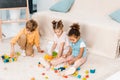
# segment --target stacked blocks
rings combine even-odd
[[[4,63],[12,62],[17,61],[17,58],[15,57],[11,57],[5,54],[1,56],[2,59]]]

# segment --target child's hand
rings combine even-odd
[[[74,62],[74,60],[71,60],[67,62],[69,63],[67,64],[72,65]]]
[[[38,50],[39,53],[44,53],[44,50]]]
[[[10,54],[10,57],[14,57],[15,56],[15,52],[12,50]]]
[[[65,58],[68,56],[65,54],[63,54],[62,57]]]
[[[10,53],[10,57],[14,57],[15,55],[15,53]]]
[[[57,58],[60,58],[62,56],[59,54],[58,53]]]

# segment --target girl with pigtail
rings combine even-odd
[[[66,70],[61,73],[63,75],[70,75],[74,73],[78,67],[85,63],[87,59],[86,46],[85,42],[83,40],[80,35],[80,29],[79,31],[80,27],[79,24],[74,23],[74,24],[69,27],[72,29],[69,30],[68,35],[69,40],[70,48],[67,54],[65,54],[61,57],[55,61],[51,62],[52,65],[57,65],[61,63],[68,63],[68,64],[72,66],[70,67]]]

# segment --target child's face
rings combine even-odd
[[[28,34],[31,33],[31,32],[27,27],[26,30]]]
[[[61,35],[63,31],[62,29],[54,29],[55,34],[59,37]]]
[[[73,35],[74,36],[69,36],[69,40],[73,43],[76,43],[80,37],[77,37],[77,38]]]

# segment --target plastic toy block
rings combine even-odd
[[[76,77],[80,79],[81,77],[81,75],[79,75]]]
[[[31,77],[31,80],[35,80],[34,76],[32,79]]]
[[[78,75],[78,71],[75,72],[71,75],[76,76]]]
[[[79,68],[75,69],[79,71],[80,69],[80,67],[77,67]]]
[[[66,65],[64,65],[64,68],[68,68],[68,66]]]
[[[88,80],[86,78],[82,78],[82,80]]]
[[[90,69],[90,73],[94,74],[96,70],[94,69]]]
[[[22,54],[20,52],[16,52],[16,55],[19,56]]]
[[[7,63],[9,62],[9,59],[3,59],[5,60],[2,62]]]
[[[50,55],[46,54],[44,57],[45,60],[50,61],[54,58]]]
[[[4,59],[9,59],[10,57],[9,56],[5,54],[4,57]]]
[[[68,76],[63,76],[64,78],[68,78]]]
[[[41,64],[39,61],[38,64]]]
[[[57,52],[53,51],[52,54],[53,57],[55,58],[57,56]]]
[[[56,68],[54,68],[54,70],[59,70]]]
[[[5,56],[3,55],[0,57],[3,59],[5,59]]]
[[[11,57],[5,54],[1,56],[2,59],[4,63],[12,62],[17,61],[17,57]]]
[[[13,61],[17,61],[17,58],[13,58],[12,57]]]
[[[59,68],[57,69],[61,71],[65,70],[65,67],[61,67]]]
[[[39,61],[38,63],[38,67],[43,67],[43,66]]]
[[[86,69],[85,74],[88,74],[90,72],[87,70]]]
[[[86,75],[85,78],[89,78],[89,75]]]
[[[14,60],[11,58],[10,57],[9,62],[12,62]]]
[[[48,76],[45,76],[45,79],[48,79]]]
[[[42,75],[45,75],[45,73],[42,73]]]
[[[56,73],[58,73],[58,70],[53,71]]]
[[[52,65],[51,70],[54,70],[54,67]]]
[[[42,64],[38,64],[38,67],[45,68]]]

